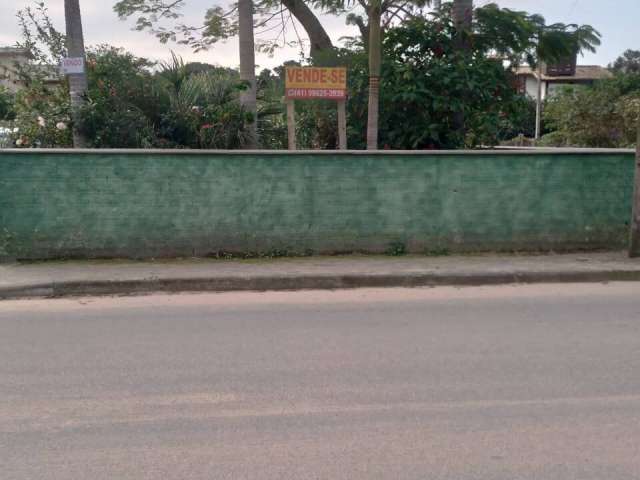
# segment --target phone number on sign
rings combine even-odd
[[[299,99],[303,98],[308,99],[312,98],[321,99],[323,98],[328,99],[346,99],[346,90],[340,89],[322,89],[294,88],[290,88],[286,90],[286,98],[291,99]]]

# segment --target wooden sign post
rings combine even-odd
[[[346,150],[347,148],[346,120],[346,100],[337,100],[338,126],[339,150]]]
[[[296,150],[296,140],[295,117],[295,105],[294,100],[288,99],[286,100],[287,116],[288,144],[288,150]]]
[[[337,101],[338,119],[338,143],[339,149],[347,149],[346,128],[346,68],[342,67],[333,68],[323,67],[286,67],[285,96],[287,107],[288,146],[290,150],[296,150],[295,133],[295,100],[314,99],[327,99]]]

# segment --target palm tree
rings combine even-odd
[[[382,47],[381,26],[382,4],[382,0],[371,0],[368,11],[368,27],[369,38],[368,42],[369,54],[369,86],[368,103],[367,126],[367,150],[376,150],[378,147],[379,100],[380,91],[379,88],[380,84],[381,64],[382,57],[381,53]]]
[[[238,0],[238,26],[239,46],[240,68],[240,79],[247,85],[240,95],[240,102],[246,111],[252,116],[250,124],[247,129],[249,133],[247,143],[247,148],[257,148],[258,143],[257,132],[257,111],[256,88],[255,65],[255,56],[253,14],[253,0]]]
[[[64,0],[67,48],[67,55],[68,57],[85,59],[85,51],[81,16],[79,0]],[[86,140],[81,132],[79,115],[79,111],[86,99],[87,85],[87,80],[86,71],[83,64],[83,73],[69,74],[69,89],[73,121],[73,143],[76,148],[81,148],[87,145]]]

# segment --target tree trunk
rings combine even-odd
[[[639,118],[638,127],[638,132],[636,148],[635,169],[635,176],[632,213],[630,246],[629,251],[629,256],[633,258],[636,257],[640,257],[640,120]]]
[[[257,112],[256,89],[255,64],[255,55],[253,21],[253,4],[252,0],[238,0],[238,14],[239,24],[238,24],[240,68],[240,79],[247,83],[248,87],[240,93],[240,102],[246,111],[252,114],[253,118],[251,122],[246,126],[248,137],[245,148],[257,148],[258,144],[257,127]]]
[[[83,73],[68,75],[71,110],[73,125],[72,131],[74,148],[83,148],[87,146],[87,141],[81,131],[80,125],[79,110],[85,102],[88,85],[86,73],[86,68],[83,62]],[[64,0],[65,16],[67,57],[81,57],[84,63],[85,55],[85,51],[83,33],[79,0]]]
[[[472,28],[473,10],[473,0],[454,0],[452,10],[452,18],[455,29],[454,45],[456,49],[460,51],[462,55],[467,55],[471,49],[470,36]],[[466,129],[464,111],[458,111],[453,114],[453,125],[463,144],[465,143]]]
[[[454,26],[456,30],[456,35],[455,40],[456,48],[467,50],[470,48],[470,33],[472,28],[473,10],[473,0],[454,0],[452,12],[452,18]]]
[[[538,61],[537,76],[537,85],[536,108],[535,133],[535,139],[539,140],[541,136],[541,127],[542,119],[541,121],[542,111],[542,63]]]
[[[382,48],[381,25],[381,0],[373,0],[368,12],[369,26],[369,82],[368,105],[367,134],[367,150],[374,150],[378,149],[378,132],[379,110],[379,91],[381,68],[381,52]]]
[[[314,57],[321,51],[331,50],[333,46],[331,39],[322,25],[314,13],[303,0],[282,0],[282,3],[300,23],[306,31],[310,41],[310,56]]]

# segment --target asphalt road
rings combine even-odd
[[[600,285],[566,285],[280,293],[215,294],[0,302],[0,479],[25,479],[134,480],[149,479],[258,479],[637,480],[640,476],[640,283]]]

